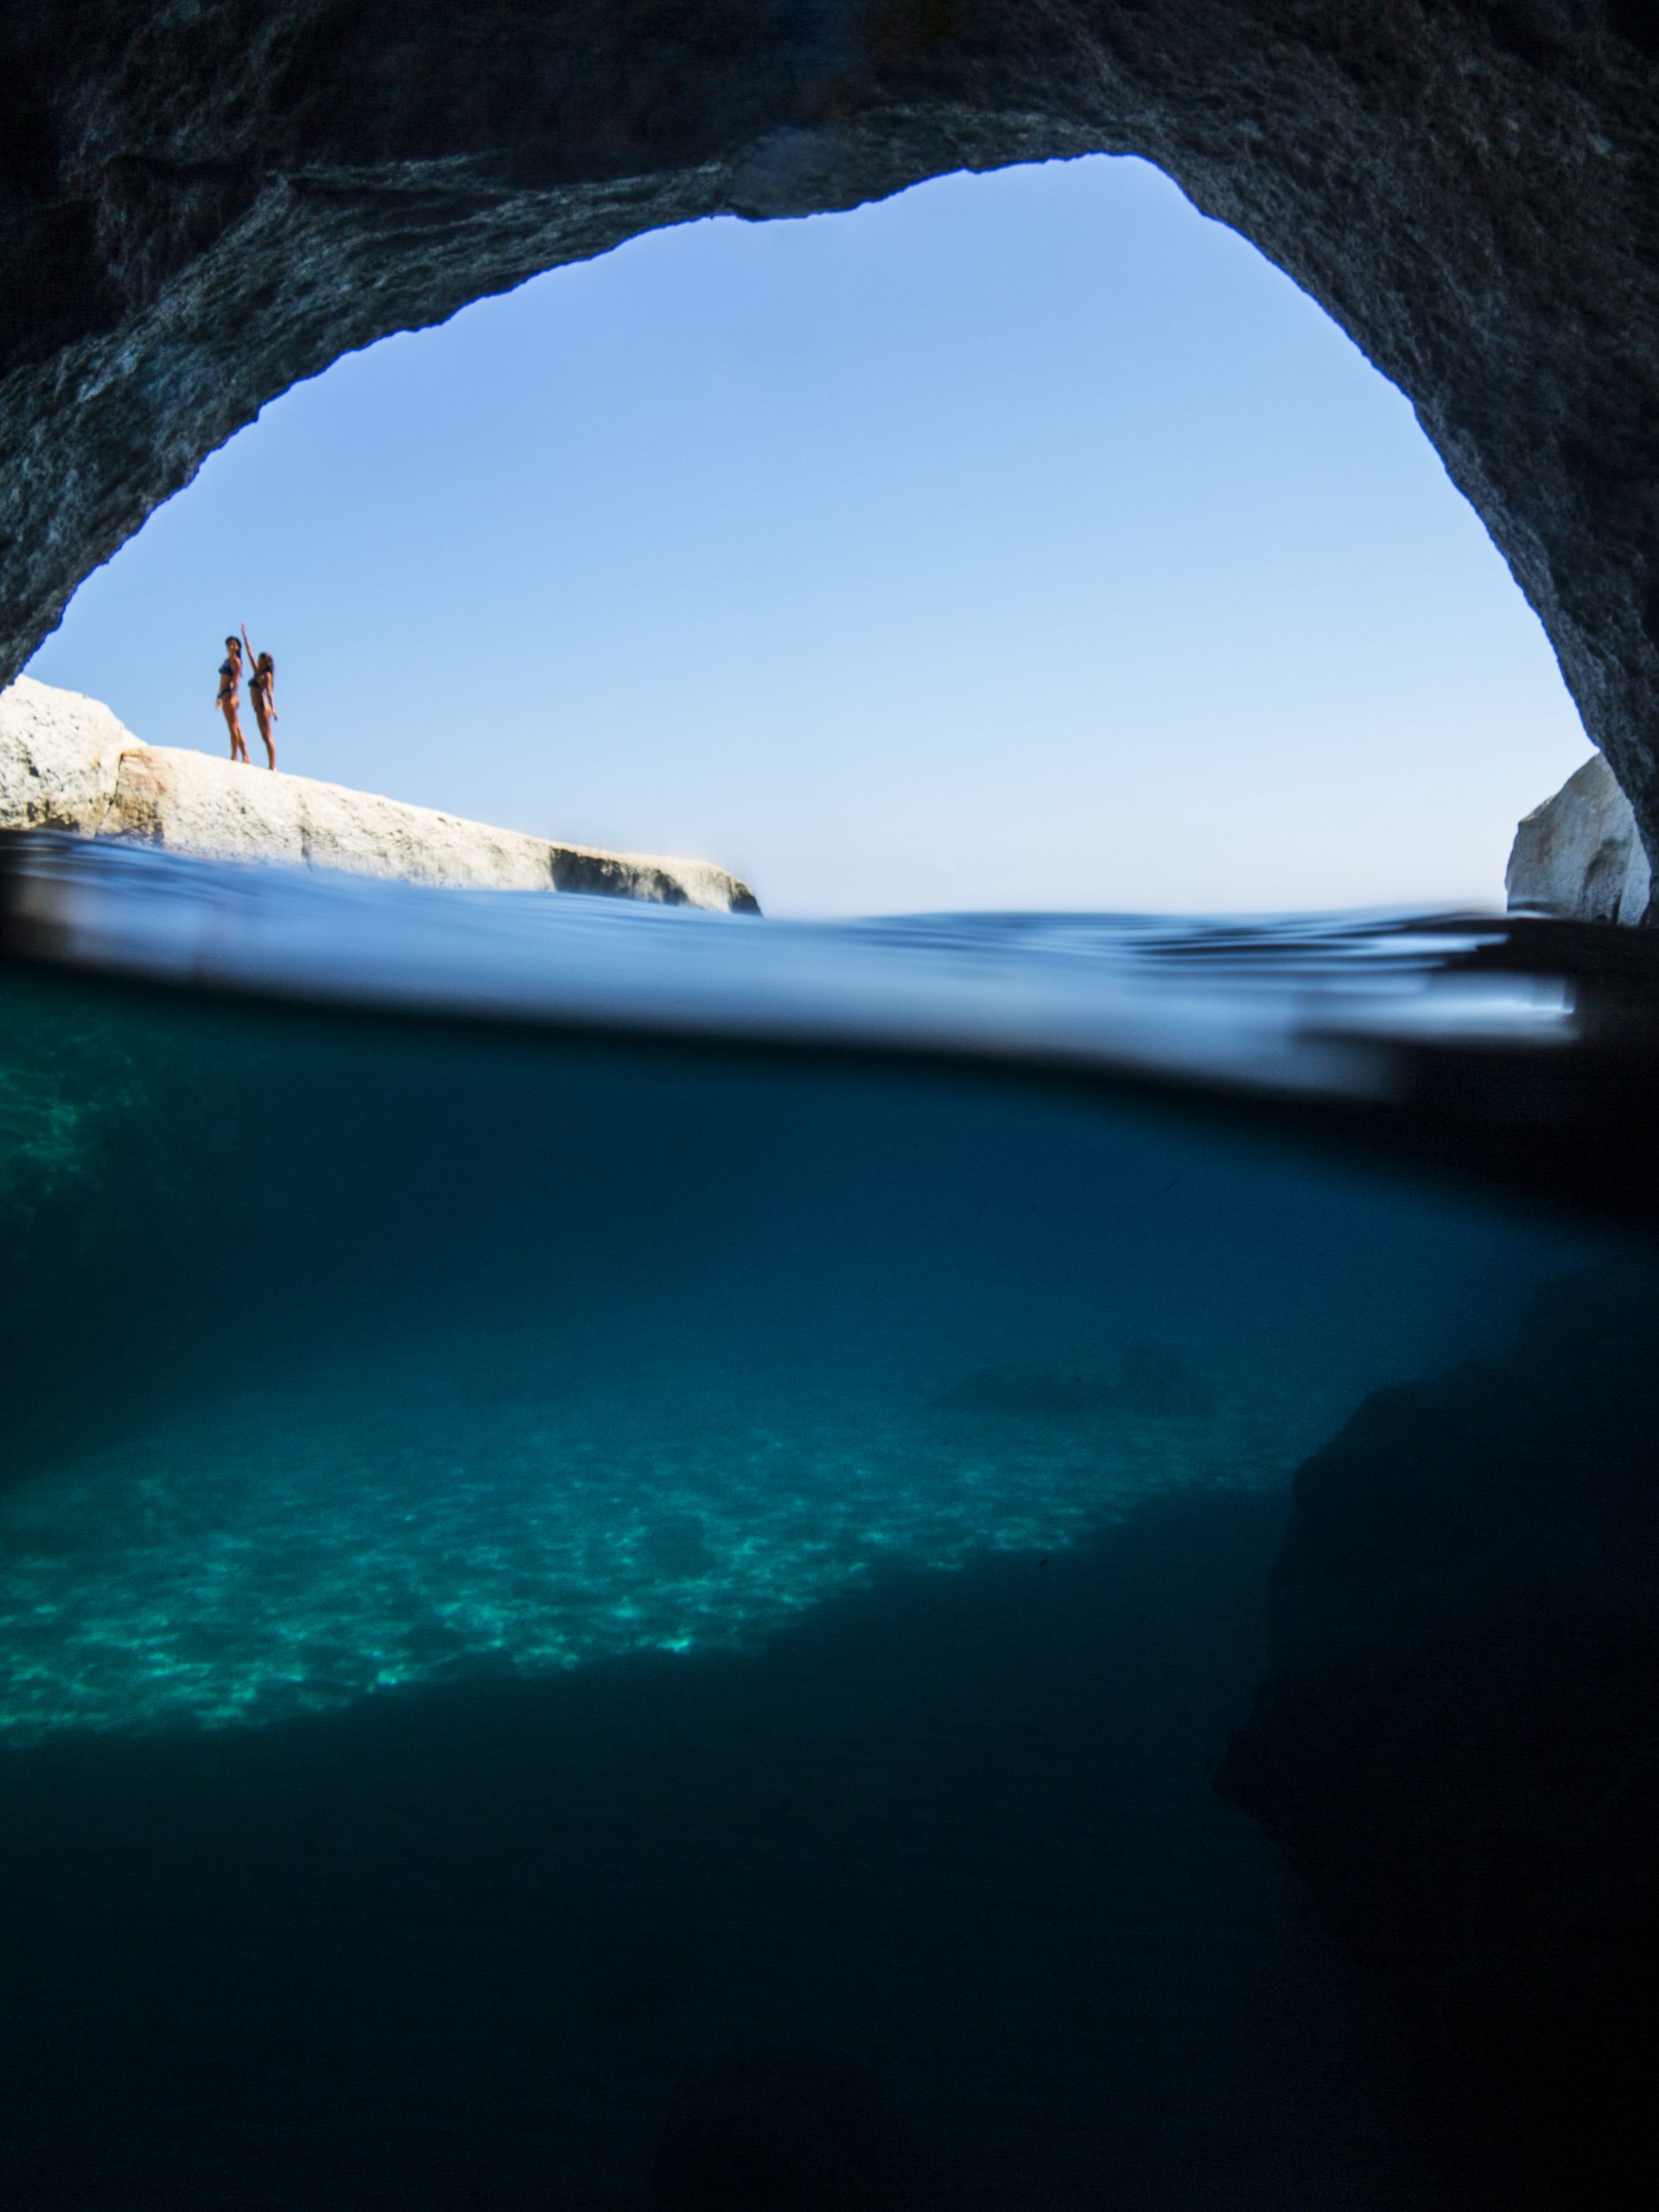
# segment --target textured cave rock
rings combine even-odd
[[[1463,2167],[1469,2202],[1645,2207],[1659,2190],[1659,2143],[1650,2124],[1659,2042],[1659,1483],[1655,1480],[1653,1377],[1659,1370],[1659,1276],[1633,1268],[1575,1274],[1538,1298],[1505,1357],[1370,1398],[1333,1443],[1304,1465],[1269,1599],[1270,1669],[1251,1718],[1233,1738],[1217,1778],[1222,1793],[1255,1815],[1306,1879],[1364,1977],[1449,2152]]]
[[[1544,621],[1586,724],[1630,798],[1650,851],[1659,839],[1659,21],[1651,0],[13,0],[0,21],[0,683],[16,671],[85,576],[267,399],[349,349],[653,226],[723,210],[760,218],[849,206],[944,170],[1102,150],[1145,155],[1304,284],[1402,390]]]

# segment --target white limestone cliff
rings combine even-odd
[[[201,856],[331,868],[439,886],[591,893],[726,912],[759,912],[753,893],[726,870],[702,861],[616,854],[543,839],[317,780],[240,765],[195,751],[143,744],[99,702],[21,677],[0,695],[0,829],[57,828],[91,836],[127,838]]]

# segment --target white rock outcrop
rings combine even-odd
[[[20,678],[0,695],[0,826],[10,828],[55,828],[96,835],[113,800],[122,754],[138,744],[108,708],[90,698]]]
[[[313,779],[236,764],[193,750],[144,745],[97,701],[21,677],[0,695],[0,829],[54,828],[148,842],[202,856],[331,868],[439,886],[591,893],[726,912],[759,912],[749,888],[723,868],[696,860],[624,855],[553,842]]]
[[[1556,794],[1528,814],[1518,826],[1504,879],[1509,906],[1582,919],[1641,924],[1649,901],[1650,870],[1631,809],[1599,752],[1573,775]]]

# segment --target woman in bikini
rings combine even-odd
[[[257,727],[267,753],[270,770],[276,770],[276,754],[271,724],[278,718],[274,705],[274,659],[269,652],[256,655],[245,632],[245,626],[242,626],[242,636],[252,669],[250,679],[250,697]]]
[[[237,638],[230,637],[226,639],[227,657],[219,668],[219,685],[215,702],[216,708],[223,714],[230,735],[232,760],[248,762],[249,757],[239,723],[238,696],[242,662],[242,645]]]

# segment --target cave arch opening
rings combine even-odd
[[[1513,821],[1583,756],[1584,738],[1537,624],[1401,399],[1313,301],[1147,163],[1098,157],[946,178],[847,214],[758,225],[721,219],[658,232],[473,308],[437,332],[389,340],[287,394],[86,586],[31,672],[108,699],[141,737],[215,748],[198,663],[237,620],[280,641],[296,770],[593,844],[718,852],[788,912],[957,906],[1245,907],[1495,899]]]
[[[143,24],[96,0],[21,13],[0,29],[10,137],[0,237],[0,678],[10,678],[59,620],[76,587],[269,399],[350,351],[658,228],[720,213],[771,218],[853,207],[946,174],[1099,153],[1141,155],[1289,274],[1402,391],[1540,617],[1587,732],[1619,782],[1649,851],[1659,850],[1659,574],[1650,518],[1659,467],[1659,277],[1651,248],[1656,54],[1630,7],[1486,0],[1388,12],[1314,0],[1181,0],[1169,6],[988,8],[973,0],[852,0],[846,5],[594,11],[486,0],[461,10],[289,0],[279,10],[171,7]]]

